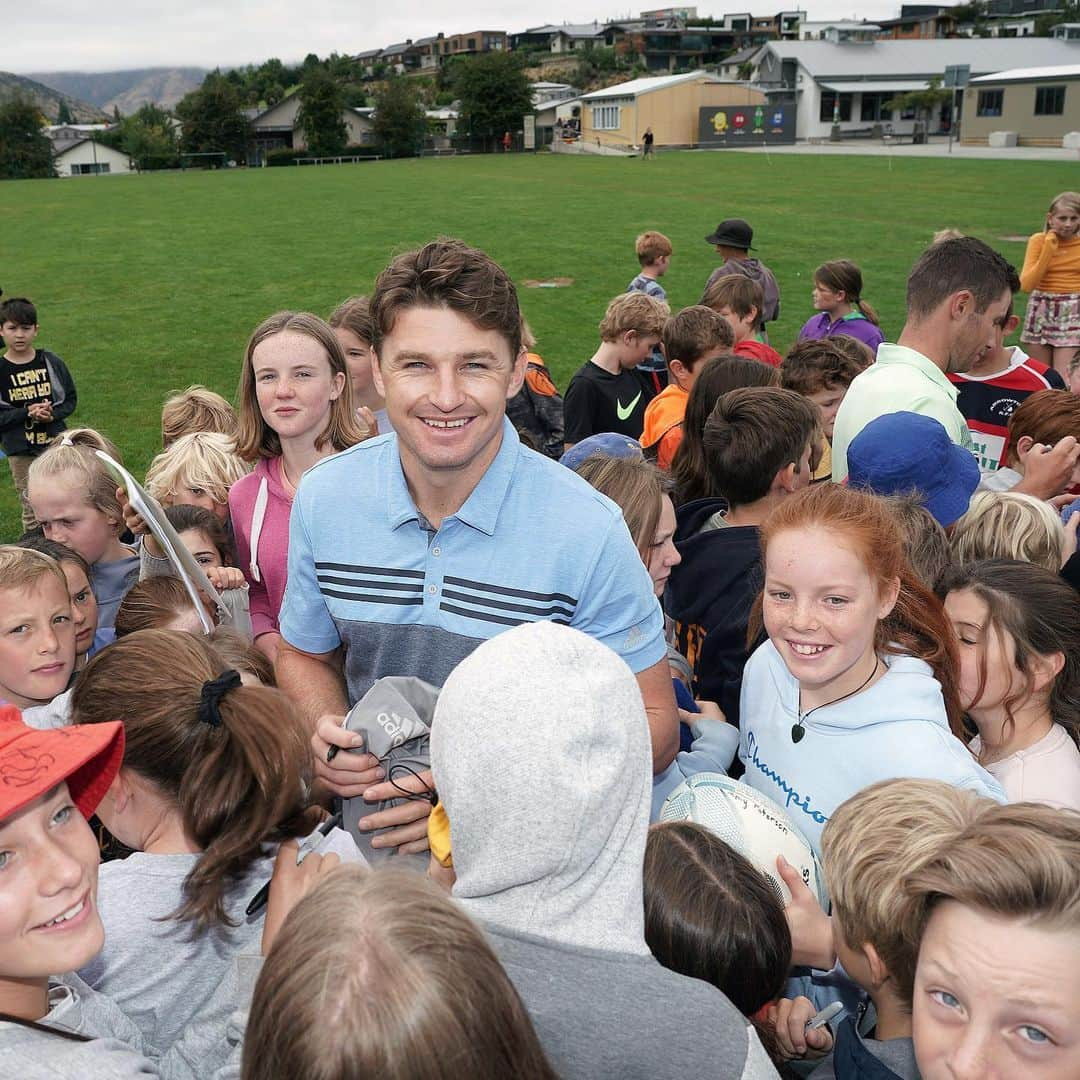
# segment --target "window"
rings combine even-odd
[[[1048,86],[1036,88],[1034,115],[1062,115],[1064,110],[1065,86]]]
[[[982,90],[978,92],[976,115],[980,117],[998,117],[1002,116],[1003,98],[1003,90]]]
[[[851,112],[852,94],[838,94],[832,91],[823,91],[821,101],[819,120],[824,123],[833,123],[837,99],[839,99],[839,121],[844,122],[851,121]]]
[[[110,173],[110,163],[106,162],[102,163],[74,163],[71,167],[71,175],[86,175],[106,173]]]
[[[862,93],[861,102],[860,121],[865,122],[891,121],[892,117],[892,112],[884,106],[894,95],[886,93]]]
[[[594,130],[615,130],[619,128],[619,106],[613,105],[604,105],[591,107],[592,117],[592,126]]]
[[[468,38],[468,51],[476,51],[476,38]]]

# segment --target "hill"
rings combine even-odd
[[[93,104],[111,114],[115,106],[123,114],[132,114],[148,101],[170,109],[187,93],[200,85],[206,73],[204,69],[193,67],[175,68],[150,68],[96,73],[74,72],[55,72],[33,73],[31,77],[48,86]]]
[[[95,105],[43,84],[28,77],[0,71],[0,101],[6,101],[20,94],[34,101],[42,113],[52,122],[56,121],[61,100],[65,100],[74,122],[89,123],[107,120],[108,115]]]

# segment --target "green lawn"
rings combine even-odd
[[[725,216],[745,216],[755,226],[758,255],[774,269],[783,293],[783,317],[771,337],[783,351],[808,315],[812,268],[825,259],[851,257],[864,268],[865,298],[877,306],[889,337],[901,326],[905,273],[937,227],[955,226],[990,241],[1015,262],[1022,258],[1023,243],[1000,238],[1034,232],[1053,193],[1076,186],[1074,164],[904,159],[901,151],[891,159],[671,152],[654,160],[515,155],[303,168],[14,182],[0,186],[5,258],[0,283],[6,296],[28,295],[38,303],[42,328],[39,343],[67,360],[80,392],[75,422],[98,427],[120,444],[130,466],[141,473],[157,448],[160,402],[169,390],[200,381],[232,397],[246,336],[258,321],[279,308],[309,309],[325,315],[348,294],[367,291],[389,256],[443,233],[487,249],[517,279],[573,278],[566,289],[521,289],[524,310],[561,388],[592,351],[605,304],[636,272],[633,237],[646,228],[658,228],[672,238],[676,254],[664,283],[674,308],[696,302],[716,257],[702,238]],[[11,538],[18,529],[11,483],[0,478],[0,536]]]

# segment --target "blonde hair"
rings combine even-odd
[[[547,1061],[523,1003],[478,926],[431,882],[412,872],[389,868],[375,871],[345,865],[331,872],[291,910],[264,963],[253,996],[244,1044],[242,1080],[273,1080],[285,1076],[328,1080],[377,1076],[384,1080],[455,1080],[466,1077],[514,1077],[523,1080],[554,1080],[555,1074]]]
[[[120,504],[116,497],[117,483],[93,451],[102,450],[118,462],[123,463],[119,453],[113,443],[92,428],[70,429],[53,440],[43,454],[33,460],[29,468],[28,483],[43,483],[70,474],[74,476],[76,485],[84,491],[86,502],[102,513],[114,528],[118,536],[123,527],[123,517]]]
[[[265,421],[258,404],[253,366],[253,354],[257,346],[272,336],[285,332],[296,333],[314,340],[325,349],[332,374],[344,375],[342,391],[330,404],[327,426],[316,438],[315,445],[318,450],[329,444],[335,451],[342,451],[365,438],[354,413],[350,380],[343,351],[333,331],[326,322],[312,314],[303,312],[281,311],[267,318],[253,332],[246,348],[237,395],[239,403],[239,432],[236,452],[246,461],[279,456],[282,452],[279,437]]]
[[[610,301],[599,327],[602,341],[615,342],[627,332],[634,331],[640,336],[661,335],[670,310],[667,304],[641,292],[621,294]]]
[[[670,491],[671,484],[655,465],[643,459],[615,458],[598,454],[586,459],[575,471],[594,488],[609,498],[620,507],[627,527],[643,561],[647,561],[648,552],[653,543],[662,508],[661,498]]]
[[[671,255],[673,250],[670,239],[665,235],[657,231],[646,231],[637,237],[635,243],[635,252],[640,264],[644,267],[655,262],[658,258]]]
[[[1075,213],[1080,213],[1080,193],[1073,191],[1066,191],[1058,194],[1052,201],[1048,211],[1048,215],[1053,213],[1060,206]]]
[[[0,592],[25,589],[35,585],[41,580],[51,575],[61,583],[67,596],[67,581],[59,562],[46,554],[14,545],[1,545],[0,550]]]
[[[1080,928],[1080,814],[1037,803],[998,804],[984,801],[980,814],[947,844],[941,845],[935,856],[909,874],[904,885],[927,917],[942,900],[949,900],[1002,917],[1020,919],[1040,929],[1076,933]]]
[[[903,884],[904,875],[937,852],[940,846],[975,819],[987,799],[937,780],[898,779],[879,782],[857,793],[834,812],[822,831],[822,861],[832,905],[832,913],[848,947],[855,951],[865,944],[872,945],[891,974],[902,1002],[910,1008],[921,928]]]
[[[224,397],[200,384],[193,384],[185,390],[173,393],[163,404],[161,418],[162,445],[166,450],[183,435],[195,432],[216,432],[234,440],[238,437],[239,425],[236,411]]]
[[[154,458],[146,475],[146,486],[148,493],[160,502],[177,501],[172,497],[183,486],[204,488],[216,504],[226,504],[230,487],[250,471],[250,465],[237,454],[234,439],[218,432],[196,431],[179,437],[168,448]]]
[[[965,234],[953,227],[947,227],[935,231],[932,238],[932,244],[937,244],[949,240],[962,239]]]
[[[968,511],[954,524],[951,542],[956,561],[960,563],[1002,558],[1028,562],[1058,572],[1061,567],[1065,541],[1064,527],[1059,516],[1048,503],[1027,494],[1008,491],[978,493],[972,498]]]

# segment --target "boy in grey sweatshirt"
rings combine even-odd
[[[456,899],[482,926],[525,1003],[551,1064],[564,1080],[589,1080],[707,1076],[755,1080],[777,1076],[751,1027],[717,988],[663,968],[650,954],[644,938],[642,870],[651,796],[651,750],[645,711],[633,673],[613,651],[578,631],[545,621],[519,626],[482,644],[452,672],[440,697],[432,728],[431,755],[436,786],[451,823]]]

